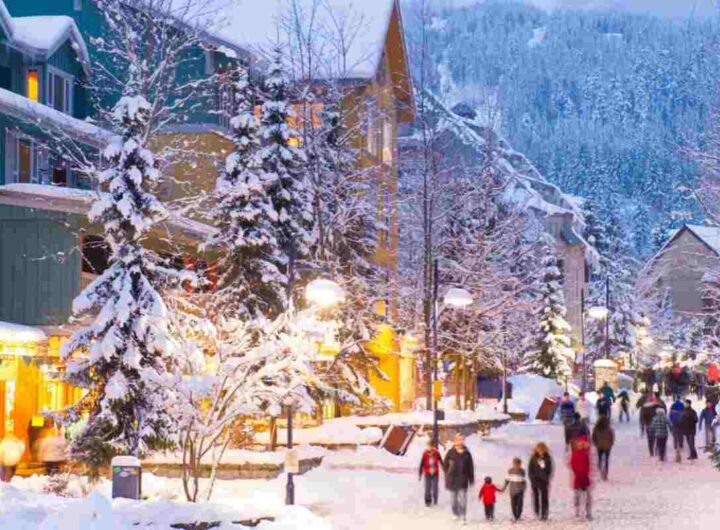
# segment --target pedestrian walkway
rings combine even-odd
[[[567,460],[564,450],[562,427],[555,425],[512,425],[491,439],[477,440],[470,446],[475,462],[477,479],[481,482],[484,475],[491,475],[500,485],[513,456],[521,456],[525,467],[531,447],[538,441],[545,441],[550,446],[557,467],[551,490],[550,522],[535,521],[530,492],[526,493],[523,520],[516,524],[510,522],[510,503],[507,494],[499,494],[495,522],[485,523],[482,507],[477,498],[478,483],[470,496],[468,528],[570,530],[580,529],[617,530],[699,530],[714,528],[720,518],[720,504],[717,500],[720,489],[720,471],[713,468],[705,453],[696,461],[671,462],[661,463],[649,457],[645,440],[640,437],[637,422],[613,424],[617,432],[616,445],[611,455],[609,482],[600,482],[596,471],[594,477],[594,518],[591,522],[575,519]],[[373,470],[351,474],[323,474],[324,480],[338,480],[336,484],[324,485],[335,488],[338,497],[317,507],[329,515],[334,527],[339,530],[379,529],[384,530],[440,530],[459,527],[451,518],[447,492],[441,492],[440,506],[427,510],[423,504],[421,484],[416,476]],[[593,451],[593,464],[596,470],[596,457]]]

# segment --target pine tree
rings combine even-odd
[[[280,249],[286,255],[282,258],[287,263],[291,254],[298,259],[307,255],[313,218],[312,209],[312,199],[305,172],[306,159],[303,151],[300,147],[300,136],[290,125],[290,121],[297,118],[288,100],[289,89],[284,76],[282,51],[278,46],[275,50],[275,56],[265,81],[265,101],[262,106],[262,113],[260,123],[260,134],[263,146],[260,152],[260,157],[268,186],[267,191],[277,219],[274,224],[275,236]]]
[[[543,303],[539,315],[539,328],[534,349],[525,356],[524,367],[526,371],[564,382],[571,376],[574,360],[574,354],[569,336],[570,326],[565,319],[566,311],[562,282],[562,274],[558,266],[557,259],[548,246],[543,262],[543,273],[538,290]]]
[[[283,264],[279,250],[275,225],[279,218],[270,198],[270,187],[273,181],[264,171],[260,153],[259,123],[254,114],[254,106],[257,98],[256,89],[250,82],[247,69],[242,67],[236,73],[233,81],[234,115],[229,119],[234,148],[227,158],[217,181],[214,195],[215,205],[209,214],[220,232],[211,237],[208,244],[221,250],[221,257],[218,263],[219,279],[213,298],[213,311],[224,319],[235,318],[246,321],[255,319],[262,315],[268,317],[279,314],[284,306],[286,277],[281,271]]]
[[[593,200],[586,200],[583,204],[583,214],[585,222],[585,229],[583,235],[586,241],[592,245],[601,256],[605,255],[607,248],[606,233],[606,228],[599,218],[597,210],[597,206]]]
[[[174,422],[165,412],[172,399],[171,390],[162,384],[173,373],[175,344],[168,330],[167,308],[157,289],[172,280],[173,274],[157,265],[143,245],[143,241],[152,227],[168,216],[164,207],[152,193],[160,175],[153,153],[146,147],[151,105],[141,96],[135,95],[130,84],[127,93],[116,104],[113,115],[114,124],[119,132],[103,152],[108,167],[98,175],[104,190],[90,211],[89,221],[103,224],[111,252],[110,267],[86,288],[73,303],[74,317],[94,316],[94,323],[77,331],[63,347],[63,356],[67,363],[66,381],[89,391],[75,409],[89,412],[88,422],[74,444],[74,454],[95,466],[114,453],[141,454],[150,447],[171,439]]]

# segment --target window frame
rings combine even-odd
[[[74,86],[75,76],[52,66],[48,65],[46,75],[46,105],[58,111],[72,116],[74,111]],[[62,79],[65,92],[65,102],[64,109],[57,109],[54,104],[55,92],[55,87],[54,76]]]

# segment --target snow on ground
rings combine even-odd
[[[534,419],[545,397],[558,398],[562,396],[564,392],[563,387],[554,380],[534,375],[525,374],[508,377],[508,381],[512,384],[513,406],[528,413],[530,421]]]
[[[266,451],[257,451],[237,449],[230,449],[225,452],[222,459],[223,464],[241,465],[246,464],[281,464],[285,462],[285,449],[281,448],[276,452]],[[182,460],[182,454],[175,452],[160,452],[152,455],[143,461],[143,465],[175,463],[180,463]],[[295,448],[300,459],[310,459],[322,457],[327,454],[327,450],[317,446],[302,445]]]
[[[259,526],[261,530],[293,529],[380,530],[406,528],[417,530],[444,530],[458,527],[451,519],[448,493],[443,490],[438,508],[425,509],[422,497],[422,485],[416,473],[419,457],[426,439],[420,436],[412,445],[406,457],[397,457],[372,447],[331,453],[320,468],[295,478],[298,508],[288,513],[283,506],[285,476],[272,480],[218,481],[212,504],[195,507],[173,500],[182,498],[181,481],[144,475],[144,492],[153,500],[141,504],[125,501],[114,501],[112,514],[120,526],[100,526],[114,530],[137,528],[164,529],[168,526],[148,525],[149,521],[167,518],[189,520],[204,510],[204,517],[226,514],[266,513],[284,516],[282,521]],[[534,522],[529,492],[525,498],[524,520],[519,525],[511,524],[508,496],[504,493],[499,495],[496,523],[485,524],[475,488],[470,494],[469,527],[503,530],[513,528],[553,530],[597,529],[602,530],[698,530],[715,527],[720,514],[717,493],[720,489],[720,472],[714,469],[704,454],[696,462],[662,463],[648,457],[645,439],[640,439],[635,413],[631,423],[617,424],[617,443],[611,458],[610,481],[594,485],[594,520],[590,523],[575,519],[561,425],[554,424],[511,424],[495,431],[487,438],[472,436],[467,441],[475,462],[477,481],[489,474],[500,484],[513,457],[520,456],[525,466],[533,445],[541,440],[548,443],[556,462],[557,471],[551,489],[551,520],[546,523]],[[38,493],[46,481],[44,477],[14,479],[12,485],[0,486],[0,530],[58,529],[40,526],[49,513],[69,513],[89,502],[55,497]],[[110,486],[105,480],[98,491],[108,495]],[[139,527],[128,526],[131,521],[141,522]]]
[[[379,428],[371,427],[363,429],[356,426],[350,418],[342,418],[337,420],[330,420],[317,427],[301,429],[293,429],[293,442],[302,445],[325,444],[370,444],[379,442],[382,438],[382,432]],[[255,435],[254,442],[262,444],[268,444],[270,440],[270,432],[265,432]],[[278,428],[278,443],[285,443],[287,436],[287,430]]]

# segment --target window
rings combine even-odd
[[[394,156],[393,141],[393,125],[391,121],[387,119],[383,120],[383,139],[382,160],[387,164],[392,164]]]
[[[60,159],[55,159],[52,166],[51,171],[51,183],[56,186],[67,186],[69,182],[69,170],[66,163]]]
[[[17,160],[18,166],[17,170],[18,178],[18,182],[23,183],[29,183],[35,179],[34,176],[34,154],[33,141],[23,139],[18,141],[18,153]]]
[[[366,147],[368,152],[375,155],[377,146],[376,144],[377,138],[376,124],[377,118],[377,112],[375,98],[366,98],[366,113],[365,117],[366,135]]]
[[[12,71],[9,67],[0,66],[0,87],[7,90],[11,90],[12,86]]]
[[[27,70],[26,81],[26,87],[27,91],[26,94],[29,99],[38,103],[40,99],[40,82],[39,71],[36,69],[31,69]]]
[[[76,11],[82,11],[82,0],[73,0],[73,9]]]
[[[72,79],[66,76],[53,72],[48,72],[48,105],[61,112],[70,114],[72,110]]]

